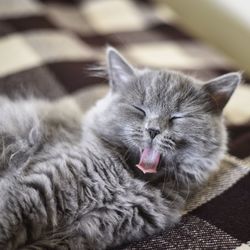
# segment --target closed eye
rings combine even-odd
[[[170,117],[170,119],[168,120],[172,121],[178,119],[184,118],[185,117],[184,114],[178,113],[174,114]]]
[[[146,116],[146,112],[141,108],[135,105],[132,105],[135,109],[139,111],[145,116]]]

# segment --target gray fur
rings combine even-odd
[[[184,200],[190,191],[201,186],[206,180],[211,172],[215,171],[226,149],[226,133],[221,112],[240,80],[239,73],[232,73],[212,81],[202,86],[199,81],[177,72],[150,70],[138,70],[129,65],[112,47],[108,52],[108,68],[110,79],[110,92],[89,111],[84,121],[81,121],[81,113],[77,107],[66,106],[59,102],[51,103],[45,101],[29,100],[12,101],[6,98],[0,99],[0,140],[1,144],[0,171],[0,249],[104,249],[115,246],[153,234],[170,227],[179,220]],[[161,153],[161,162],[156,174],[144,174],[134,166],[139,160],[140,151],[150,143]],[[146,130],[148,126],[157,127],[160,131],[152,143]]]

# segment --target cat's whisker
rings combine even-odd
[[[125,161],[126,162],[129,157],[129,152],[130,154],[129,150],[131,149],[127,149],[123,156],[123,157]]]
[[[187,186],[186,195],[184,198],[185,201],[188,199],[190,191],[190,187],[189,180],[187,173],[185,171],[183,172],[184,184],[186,188]]]
[[[141,138],[143,137],[139,134],[131,134],[131,137],[136,138]]]
[[[165,166],[164,171],[164,178],[162,187],[162,191],[163,193],[165,189],[166,179],[167,170]]]
[[[175,150],[175,147],[172,146],[168,144],[158,143],[158,145],[163,151],[166,150]]]

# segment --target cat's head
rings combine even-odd
[[[169,168],[172,163],[190,174],[201,165],[213,168],[221,158],[226,148],[226,134],[221,115],[224,108],[241,79],[241,75],[237,73],[230,73],[205,83],[178,72],[145,69],[141,70],[132,67],[114,48],[108,48],[107,53],[107,59],[110,84],[110,91],[106,97],[99,102],[93,112],[93,121],[92,125],[96,133],[110,143],[119,148],[124,148],[124,152],[134,156],[138,161],[137,167],[145,173],[151,173],[159,171],[163,168]]]

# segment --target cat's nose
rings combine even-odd
[[[147,128],[147,132],[149,133],[151,139],[154,139],[160,132],[160,130],[159,129],[151,128]]]

